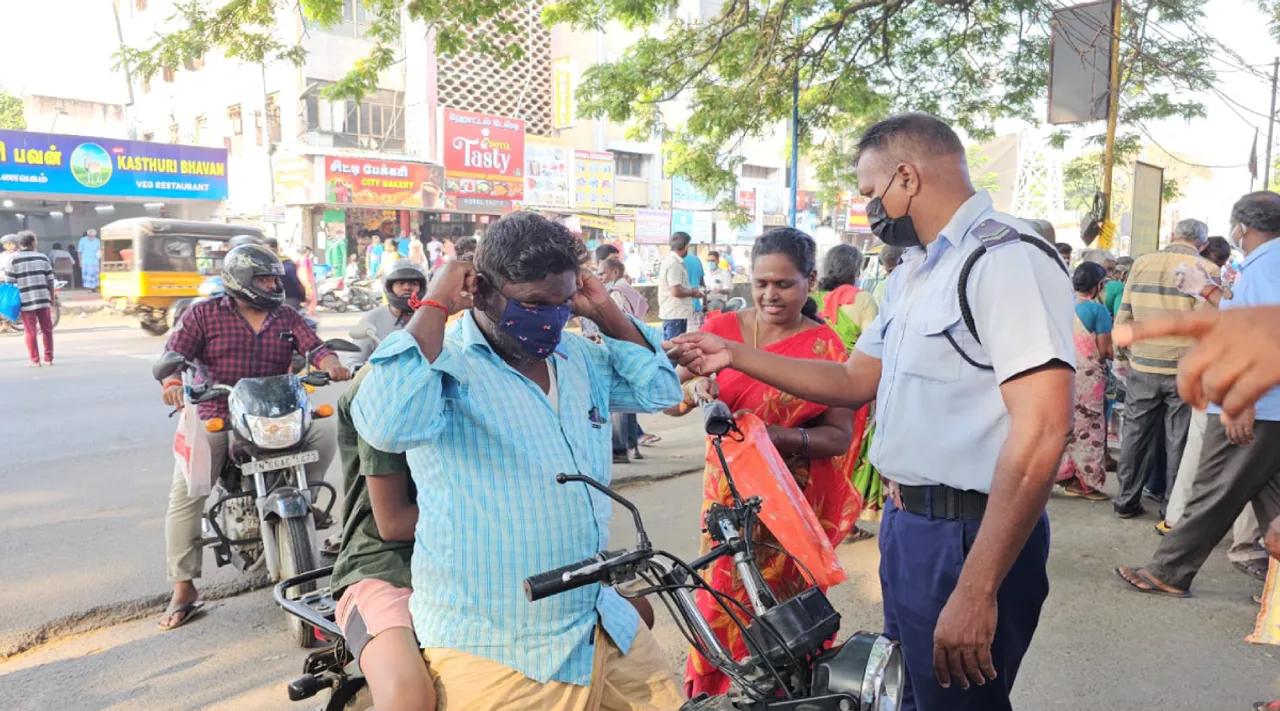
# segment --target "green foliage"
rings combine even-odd
[[[27,127],[24,116],[23,100],[20,98],[0,89],[0,129],[23,130]]]
[[[991,137],[994,120],[1010,116],[1035,121],[1034,108],[1047,92],[1050,12],[1055,5],[1038,0],[760,0],[725,0],[718,14],[703,21],[671,19],[676,0],[555,0],[543,10],[543,22],[593,30],[613,22],[644,32],[616,61],[587,68],[577,95],[577,115],[627,124],[633,136],[663,138],[668,172],[686,177],[708,194],[720,194],[733,185],[737,149],[745,140],[766,135],[790,117],[793,81],[800,84],[801,146],[823,183],[821,198],[830,205],[836,190],[853,184],[850,137],[889,113],[907,110],[929,111],[948,119],[977,141]],[[1142,123],[1169,117],[1198,118],[1206,112],[1200,103],[1176,98],[1209,88],[1214,78],[1208,55],[1223,48],[1197,31],[1206,0],[1134,0],[1125,6],[1122,52],[1124,151],[1136,151]],[[145,77],[216,48],[246,62],[303,61],[303,48],[277,30],[286,13],[300,12],[310,21],[328,26],[342,21],[344,0],[300,0],[287,4],[266,0],[229,0],[212,9],[212,0],[185,0],[173,19],[173,30],[155,37],[149,47],[123,48],[117,58]],[[374,50],[327,90],[330,97],[358,98],[376,87],[377,75],[398,62],[401,12],[434,30],[437,51],[446,56],[467,50],[510,60],[522,56],[523,31],[507,14],[530,6],[508,0],[355,0],[367,5]],[[688,108],[674,125],[663,111],[677,98]],[[495,29],[471,38],[464,32],[485,21]],[[1167,32],[1161,25],[1189,28],[1188,33]]]

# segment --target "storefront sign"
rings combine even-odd
[[[702,244],[708,244],[712,242],[714,227],[714,213],[707,211],[676,210],[671,213],[671,232],[685,232],[691,236],[693,243]]]
[[[612,153],[604,152],[575,151],[574,170],[574,198],[573,203],[575,208],[608,209],[614,205],[614,157]]]
[[[227,151],[223,149],[65,135],[0,130],[0,192],[36,193],[107,198],[133,197],[161,199],[226,200],[228,193]]]
[[[605,216],[579,214],[574,216],[579,220],[579,224],[585,228],[592,228],[607,231],[612,231],[615,224],[613,218]]]
[[[669,242],[671,231],[671,212],[666,210],[636,209],[635,238],[636,243],[659,244],[665,244]]]
[[[443,168],[439,165],[347,157],[323,156],[325,181],[325,201],[329,203],[397,209],[443,209],[444,204],[442,192]]]
[[[870,232],[869,220],[867,214],[867,199],[859,196],[855,196],[851,198],[848,209],[849,215],[847,225],[847,230],[851,232]]]
[[[572,94],[573,88],[572,59],[568,57],[561,57],[552,59],[553,75],[553,120],[554,128],[559,129],[571,127],[574,122],[573,99]]]
[[[568,150],[558,141],[529,137],[526,145],[525,204],[534,207],[568,208],[569,203],[569,169]]]
[[[447,208],[462,210],[461,199],[506,203],[504,211],[508,211],[524,200],[525,142],[525,124],[523,120],[455,110],[445,108],[443,124],[443,152],[446,194],[458,201]]]
[[[715,206],[715,200],[705,195],[686,179],[679,176],[672,176],[672,207],[676,210],[713,210]]]
[[[274,156],[274,178],[276,203],[286,205],[308,204],[313,202],[313,185],[315,185],[313,164],[311,157],[296,155],[278,155]]]
[[[754,217],[756,213],[756,192],[754,188],[747,188],[739,187],[736,192],[736,199],[737,205],[747,212],[750,216]]]

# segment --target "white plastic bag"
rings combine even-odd
[[[211,454],[208,440],[200,430],[203,426],[194,404],[187,403],[182,411],[173,443],[173,450],[176,462],[187,482],[189,496],[207,496],[212,490]]]

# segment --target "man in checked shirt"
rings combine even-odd
[[[227,295],[192,306],[175,327],[165,349],[206,365],[214,384],[233,386],[241,379],[288,374],[295,350],[303,355],[320,346],[314,363],[336,381],[350,380],[349,372],[303,320],[298,311],[284,304],[283,267],[276,255],[262,245],[250,244],[232,248],[224,258],[221,275]],[[175,585],[170,604],[158,624],[165,631],[184,625],[201,609],[193,579],[200,577],[203,548],[198,544],[201,534],[200,522],[207,496],[189,496],[187,480],[176,465],[166,518],[167,560],[168,578]],[[334,456],[336,443],[332,432],[318,419],[307,432],[306,448],[320,453],[318,461],[305,465],[308,480],[321,481]],[[220,471],[227,455],[227,433],[201,430],[209,440],[212,474]],[[163,383],[163,401],[178,409],[185,405],[181,380],[171,379]],[[229,417],[225,398],[199,404],[200,420]],[[281,338],[287,331],[293,334],[293,340]]]

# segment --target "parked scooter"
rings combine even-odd
[[[370,279],[362,279],[353,281],[346,285],[346,300],[350,306],[363,312],[367,312],[381,305],[380,295],[380,286]]]
[[[319,306],[331,311],[344,312],[349,308],[344,287],[344,281],[341,276],[320,279],[316,286],[317,294],[317,301]]]
[[[704,425],[723,467],[734,502],[732,506],[714,505],[707,511],[705,525],[717,545],[690,564],[652,546],[636,505],[603,484],[583,475],[556,475],[559,484],[581,483],[604,494],[631,512],[638,537],[634,550],[605,551],[590,559],[528,577],[524,584],[526,596],[531,602],[594,583],[615,586],[627,598],[637,593],[624,587],[642,581],[644,589],[638,593],[661,598],[684,634],[711,663],[735,682],[729,695],[718,697],[700,695],[684,704],[681,711],[898,711],[906,674],[899,645],[878,633],[857,632],[840,644],[825,646],[840,630],[840,616],[816,585],[784,601],[778,600],[761,574],[753,552],[762,499],[740,497],[721,447],[723,438],[740,434],[732,414],[722,401],[703,404]],[[280,582],[274,589],[276,602],[289,613],[322,630],[335,645],[309,655],[302,676],[288,684],[290,700],[301,701],[327,690],[330,695],[323,711],[362,710],[372,708],[366,682],[346,647],[339,628],[333,621],[335,605],[327,590],[313,590],[315,583],[333,572],[330,567]],[[695,589],[711,589],[698,573],[722,557],[731,557],[750,595],[750,609],[730,610],[730,619],[744,619],[740,628],[751,654],[739,661],[722,645],[695,602]]]
[[[228,452],[223,468],[217,475],[202,523],[204,534],[202,545],[212,545],[218,567],[230,564],[243,572],[264,562],[270,581],[295,577],[315,569],[317,542],[314,512],[327,519],[336,499],[336,490],[325,482],[309,483],[303,466],[319,460],[319,453],[304,447],[313,418],[330,417],[333,408],[325,405],[312,410],[307,388],[328,385],[331,378],[324,372],[308,368],[301,374],[241,379],[234,387],[211,383],[205,365],[188,361],[179,353],[166,352],[153,367],[153,376],[160,382],[181,372],[187,402],[195,404],[221,398],[228,399],[229,420],[214,419],[203,423],[209,432],[228,431]],[[305,648],[316,639],[311,626],[295,616],[287,616],[294,642]],[[356,351],[359,347],[340,338],[324,344],[334,351]],[[323,509],[314,508],[313,488],[328,490],[328,501]],[[292,339],[296,336],[286,331],[281,337]],[[305,358],[309,364],[318,348]],[[295,594],[307,591],[302,585]]]

